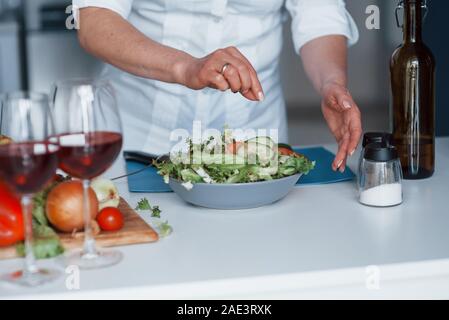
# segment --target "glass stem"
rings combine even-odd
[[[28,195],[21,197],[21,204],[24,222],[25,242],[25,258],[24,275],[29,275],[38,272],[38,267],[37,269],[36,261],[33,249],[33,238],[32,215],[32,207],[33,203],[32,201],[32,197]]]
[[[85,226],[84,231],[84,254],[86,258],[91,258],[96,257],[97,253],[96,247],[95,240],[92,233],[91,219],[90,212],[90,205],[89,196],[90,180],[83,180],[83,206],[84,222]]]

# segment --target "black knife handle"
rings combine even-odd
[[[153,163],[153,160],[158,160],[159,156],[147,153],[140,151],[124,151],[123,154],[125,160],[128,161],[135,161],[143,164],[147,164],[148,165]]]

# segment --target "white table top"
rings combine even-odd
[[[119,265],[104,269],[81,272],[80,290],[67,290],[64,277],[54,284],[34,289],[18,289],[0,284],[0,298],[22,297],[27,298],[216,298],[259,297],[395,297],[401,296],[449,297],[449,211],[447,203],[449,184],[449,137],[437,141],[437,168],[435,176],[424,181],[404,181],[404,204],[391,208],[370,208],[357,203],[355,185],[351,183],[301,187],[297,187],[282,201],[262,208],[240,211],[220,211],[194,207],[184,203],[174,194],[129,194],[126,178],[117,184],[122,195],[133,205],[145,195],[153,205],[160,205],[164,219],[168,219],[175,231],[171,236],[156,243],[123,247],[119,247],[125,258]],[[0,261],[0,271],[4,272],[21,267],[21,260]],[[381,290],[367,290],[367,284],[373,274],[380,276]],[[123,172],[123,160],[117,162],[107,175],[114,176]],[[42,264],[59,267],[57,261],[49,260]],[[350,164],[353,169],[358,155],[352,158]],[[411,278],[417,283],[409,290]]]

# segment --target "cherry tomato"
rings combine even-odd
[[[226,148],[226,152],[229,154],[237,154],[237,151],[243,143],[244,142],[240,142],[234,141],[228,144],[227,144]]]
[[[278,148],[279,154],[284,155],[290,156],[294,156],[297,154],[292,150],[284,147],[280,147]]]
[[[119,209],[112,207],[107,207],[103,209],[102,209],[97,216],[97,221],[101,229],[105,231],[117,231],[121,229],[124,225],[124,219],[123,215],[120,211]]]

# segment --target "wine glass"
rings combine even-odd
[[[58,164],[58,145],[51,143],[49,139],[54,133],[54,125],[47,95],[28,92],[16,92],[2,96],[0,112],[0,134],[12,138],[12,143],[0,146],[0,178],[16,193],[20,196],[25,235],[25,262],[23,270],[3,276],[2,280],[15,284],[25,286],[36,286],[54,280],[61,275],[59,271],[51,269],[42,269],[37,266],[33,250],[33,235],[32,220],[33,194],[43,189],[55,175]]]
[[[67,80],[56,83],[53,90],[53,110],[59,147],[59,165],[61,169],[71,176],[82,180],[83,188],[84,236],[84,247],[68,255],[67,260],[68,265],[77,265],[81,268],[90,269],[111,266],[121,261],[122,255],[120,251],[114,250],[97,250],[91,226],[91,212],[89,207],[88,194],[91,180],[105,172],[114,162],[120,153],[122,145],[122,127],[114,91],[110,84],[106,81],[100,80],[77,79],[75,80]]]

